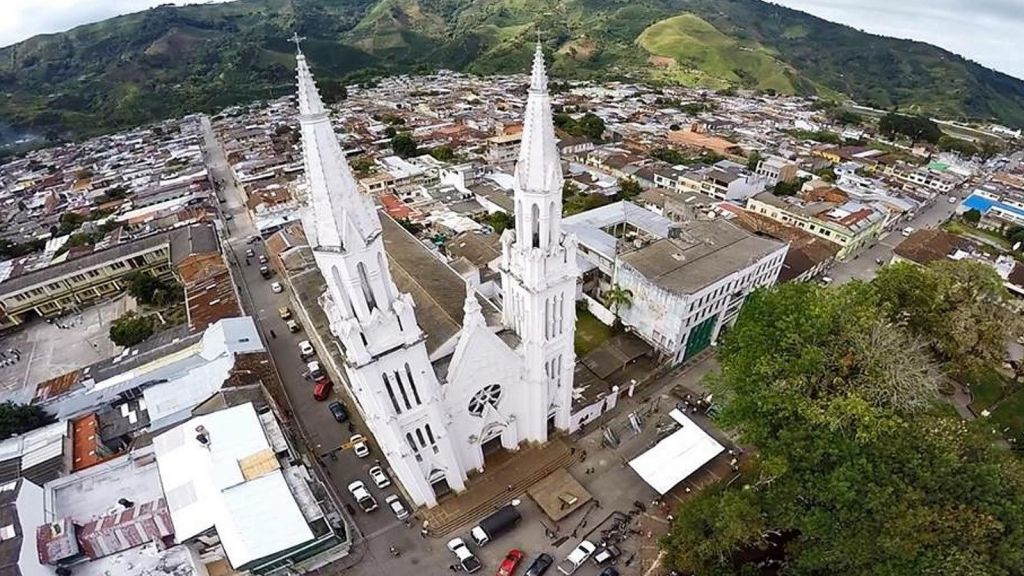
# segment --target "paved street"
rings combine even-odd
[[[904,238],[901,233],[902,229],[908,226],[918,229],[935,228],[948,219],[955,211],[957,204],[949,203],[946,196],[939,196],[934,203],[915,216],[911,221],[901,224],[897,229],[882,236],[877,243],[849,261],[835,265],[828,275],[836,282],[846,282],[853,279],[868,281],[874,277],[878,268],[877,259],[887,263],[892,257],[893,250]],[[953,192],[959,197],[964,195],[963,189],[958,189]]]
[[[204,125],[208,156],[208,167],[214,177],[225,184],[219,194],[225,201],[219,205],[222,213],[232,217],[225,221],[229,235],[226,246],[242,296],[244,306],[254,317],[280,374],[293,414],[312,452],[324,456],[321,460],[340,502],[355,505],[346,487],[355,479],[363,480],[380,505],[379,509],[369,514],[357,512],[354,519],[361,534],[356,535],[351,559],[340,563],[347,564],[357,560],[373,563],[373,557],[379,555],[389,560],[388,547],[392,545],[409,548],[418,537],[418,530],[406,527],[384,508],[384,496],[396,492],[392,487],[382,491],[373,486],[366,472],[374,463],[375,453],[364,459],[357,458],[351,450],[334,451],[350,437],[348,426],[335,421],[326,405],[336,397],[320,403],[312,398],[312,382],[303,378],[307,365],[299,356],[298,343],[306,338],[304,330],[292,335],[278,315],[278,307],[290,306],[288,292],[272,293],[271,284],[278,278],[263,279],[259,272],[258,256],[263,253],[262,242],[249,245],[246,240],[257,233],[245,207],[242,193],[235,184],[221,147],[207,120]],[[349,409],[358,432],[368,435],[355,410]],[[246,266],[246,250],[252,248],[255,253]],[[341,394],[340,386],[335,386],[334,395]],[[364,549],[362,538],[366,539],[370,549]],[[334,459],[327,454],[335,452]],[[347,406],[353,405],[342,399]]]

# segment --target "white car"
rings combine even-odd
[[[298,343],[300,355],[303,359],[311,357],[316,354],[315,350],[312,345],[308,340],[303,340]]]
[[[461,538],[454,538],[447,543],[447,548],[454,553],[463,569],[468,573],[476,572],[482,568],[482,564],[470,551]]]
[[[384,500],[398,520],[404,520],[409,517],[409,513],[404,506],[398,496],[393,494],[386,497]]]
[[[568,576],[574,573],[596,550],[596,546],[588,540],[583,540],[578,545],[558,566],[558,571]]]
[[[281,283],[276,281],[271,284],[271,289],[273,293],[279,293],[283,292],[283,287]]]
[[[356,434],[350,437],[350,442],[352,445],[353,450],[357,457],[362,458],[369,456],[370,450],[363,435],[359,434]]]
[[[385,488],[391,485],[391,481],[383,470],[381,466],[375,466],[370,468],[368,472],[372,480],[377,487],[381,489]]]
[[[957,198],[954,196],[949,196],[948,198],[948,202],[951,204],[955,204],[957,202]]]
[[[362,481],[357,480],[349,484],[348,488],[353,497],[362,510],[367,513],[376,509],[378,505],[376,501],[368,491],[365,485]]]

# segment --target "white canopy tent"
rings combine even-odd
[[[674,409],[669,415],[680,424],[681,428],[661,441],[652,448],[629,462],[630,467],[646,482],[660,494],[664,494],[691,475],[723,451],[724,447],[680,411]]]

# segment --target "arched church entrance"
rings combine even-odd
[[[445,471],[440,469],[433,469],[427,478],[435,495],[435,498],[439,500],[444,496],[453,492],[447,481],[447,475]]]
[[[485,464],[485,466],[491,466],[503,460],[509,454],[502,444],[502,434],[506,427],[503,423],[494,423],[485,428],[482,434],[481,441],[481,448]]]

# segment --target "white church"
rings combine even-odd
[[[514,174],[515,229],[503,234],[501,265],[504,302],[502,311],[461,282],[453,287],[449,280],[459,277],[389,218],[381,219],[372,199],[361,191],[344,157],[304,55],[297,55],[299,114],[309,197],[302,223],[327,289],[321,303],[344,354],[349,388],[390,466],[417,505],[434,506],[440,493],[463,490],[469,472],[483,469],[485,452],[497,446],[514,451],[524,442],[544,443],[554,431],[570,431],[573,395],[575,304],[577,280],[577,245],[575,237],[562,231],[562,174],[555,137],[543,55],[539,44],[534,58],[521,146]],[[402,260],[431,259],[418,267],[402,265]],[[393,274],[403,275],[397,285]]]

